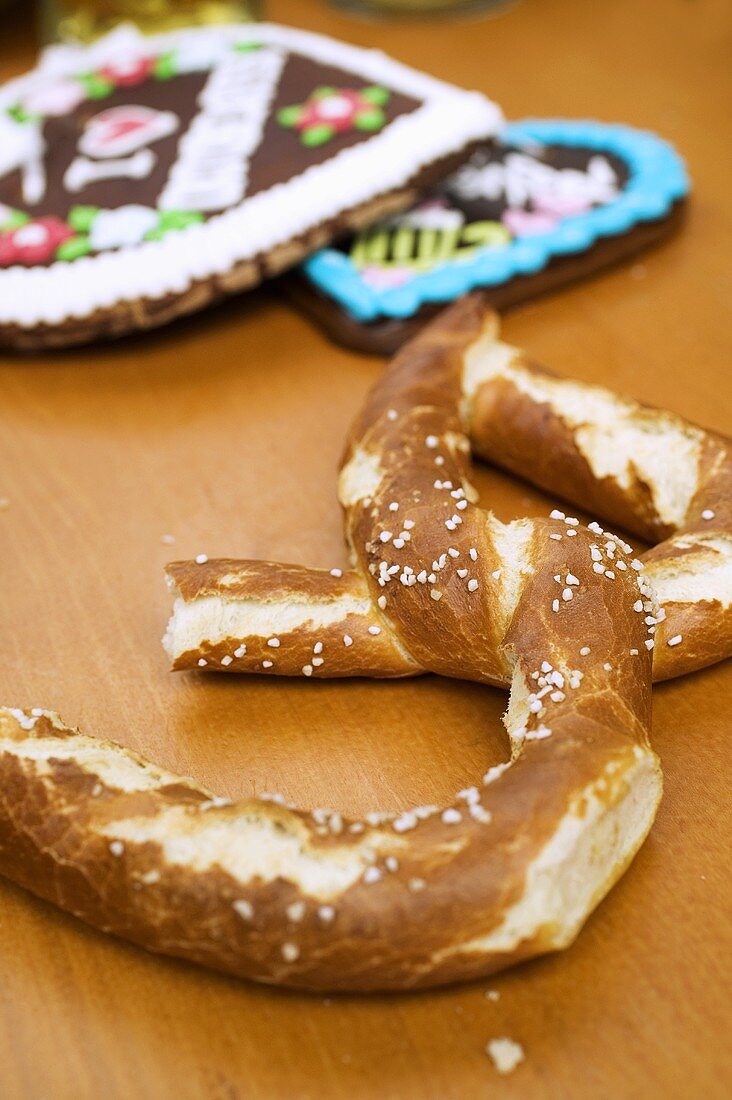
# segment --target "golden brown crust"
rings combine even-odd
[[[456,513],[460,487],[469,498],[468,437],[484,457],[653,541],[665,540],[640,557],[661,609],[643,597],[656,680],[680,675],[725,658],[732,652],[732,453],[728,441],[675,416],[554,375],[498,339],[498,320],[478,294],[455,304],[398,355],[372,391],[351,432],[342,465],[341,496],[352,492],[348,479],[370,478],[379,491],[369,508],[346,506],[346,526],[358,569],[348,573],[345,591],[358,591],[359,577],[368,579],[371,604],[355,617],[341,616],[323,643],[353,636],[358,623],[366,630],[387,625],[376,647],[366,635],[335,660],[321,659],[311,671],[306,643],[314,640],[296,624],[287,632],[289,660],[263,662],[255,645],[249,661],[228,660],[250,636],[231,634],[213,649],[206,638],[205,616],[183,652],[168,635],[175,668],[192,668],[212,654],[209,668],[305,675],[404,675],[421,669],[506,683],[511,669],[500,649],[502,587],[491,575],[501,568],[502,552],[493,545],[503,529],[472,508]],[[455,600],[433,605],[425,588],[411,586],[407,596],[388,576],[389,593],[379,591],[379,571],[389,549],[388,569],[401,560],[418,576],[422,562],[429,577],[446,550],[444,519],[457,513],[461,519],[448,541],[464,566],[470,548],[480,553],[480,588],[470,601],[455,588],[456,557],[451,574]],[[270,563],[256,593],[250,585],[247,598],[272,607],[272,623],[289,603],[330,600],[338,590],[324,572],[282,570]],[[610,540],[596,523],[591,546],[592,569],[618,574],[613,562],[622,540]],[[394,540],[379,546],[378,541],[400,518],[415,524],[399,554],[393,554]],[[180,587],[181,603],[195,606],[195,585],[211,575],[211,562],[199,576],[193,563]],[[447,445],[423,462],[426,438],[444,439]],[[395,629],[387,606],[395,595],[405,611]],[[449,621],[447,637],[428,643],[430,630]],[[387,510],[407,485],[407,495],[396,514]],[[231,605],[239,597],[221,590],[221,603]],[[439,481],[452,485],[448,492],[433,489]],[[183,566],[175,566],[175,582],[184,576]],[[517,529],[508,538],[521,540]]]
[[[657,766],[638,726],[588,699],[585,714],[558,716],[554,738],[528,743],[518,760],[445,812],[430,808],[370,823],[350,822],[317,810],[307,814],[254,799],[233,806],[188,781],[149,765],[131,752],[66,729],[54,715],[0,710],[0,869],[4,875],[92,924],[155,951],[182,957],[240,976],[306,988],[349,989],[411,988],[482,975],[514,961],[564,944],[625,865],[605,860],[605,874],[591,875],[587,890],[576,879],[577,861],[593,863],[576,842],[594,816],[615,828],[638,785],[645,787],[653,809],[659,793]],[[563,889],[562,870],[573,870],[569,887],[580,896],[579,910],[565,929],[557,925],[556,903],[536,870],[549,853],[551,887]],[[649,823],[647,812],[626,837],[623,860],[640,844]],[[557,844],[557,820],[569,822],[566,834]]]
[[[694,425],[678,416],[610,393],[600,387],[583,385],[559,377],[527,360],[518,350],[499,342],[494,328],[475,357],[485,362],[474,371],[469,435],[481,456],[657,545],[639,556],[663,613],[655,636],[654,679],[661,680],[691,672],[732,655],[732,445],[727,438]]]
[[[422,807],[352,823],[324,810],[302,811],[261,799],[224,804],[190,781],[167,774],[121,748],[69,731],[46,713],[0,711],[0,871],[86,920],[155,951],[182,956],[241,976],[309,988],[358,989],[410,988],[481,975],[537,953],[566,946],[628,863],[652,824],[660,794],[660,770],[648,742],[654,599],[626,543],[563,517],[504,525],[473,503],[466,424],[465,352],[485,337],[487,317],[480,301],[469,300],[434,324],[380,379],[348,441],[338,488],[354,567],[345,572],[229,560],[174,564],[168,574],[179,594],[166,643],[178,666],[306,675],[411,675],[427,670],[512,687],[506,721],[513,755],[446,807]]]

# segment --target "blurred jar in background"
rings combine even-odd
[[[42,34],[45,42],[70,41],[87,42],[107,32],[122,22],[134,22],[144,33],[155,33],[187,26],[232,22],[244,22],[261,16],[261,0],[41,0]]]

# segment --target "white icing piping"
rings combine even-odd
[[[393,121],[380,133],[281,184],[276,185],[202,225],[193,225],[158,242],[149,241],[117,251],[42,268],[13,267],[0,272],[0,322],[32,327],[40,323],[57,324],[68,318],[80,318],[120,302],[183,293],[192,282],[226,274],[233,266],[292,240],[335,216],[401,186],[426,165],[498,130],[503,120],[499,108],[479,93],[464,92],[404,66],[376,51],[367,51],[315,35],[267,24],[248,27],[223,27],[215,32],[226,41],[250,40],[280,45],[294,52],[303,52],[321,62],[352,69],[358,75],[427,101],[420,108]],[[127,27],[86,51],[67,47],[50,51],[42,65],[43,74],[77,72],[80,64],[100,64],[116,55],[122,41],[133,43],[136,35]],[[19,93],[38,80],[37,72],[0,88],[0,108],[15,101]],[[194,30],[144,39],[148,51],[171,49]]]

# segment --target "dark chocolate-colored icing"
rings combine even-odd
[[[47,186],[43,201],[32,207],[23,201],[20,171],[14,171],[0,178],[0,202],[34,217],[53,214],[65,221],[71,208],[82,204],[111,210],[132,203],[154,208],[175,162],[181,140],[199,110],[197,100],[210,75],[210,71],[181,74],[166,80],[149,77],[137,85],[119,87],[103,98],[86,100],[65,116],[47,118],[43,124]],[[297,176],[309,168],[329,160],[343,150],[373,137],[370,132],[354,129],[336,135],[322,145],[304,145],[297,130],[285,128],[276,118],[281,107],[304,103],[316,88],[324,86],[361,90],[371,82],[347,70],[321,64],[303,55],[288,53],[259,143],[250,160],[246,198]],[[149,145],[156,158],[152,171],[142,179],[118,178],[91,181],[85,188],[69,194],[62,181],[72,160],[79,155],[78,142],[89,120],[103,111],[125,105],[140,105],[177,114],[181,124],[176,132]],[[390,89],[389,101],[383,108],[387,123],[420,107],[420,101]]]
[[[44,198],[37,206],[29,206],[23,202],[19,171],[0,179],[0,202],[24,211],[32,216],[53,215],[65,220],[71,208],[78,205],[89,205],[109,209],[132,203],[153,206],[166,181],[181,139],[197,110],[196,99],[205,84],[209,74],[204,71],[181,75],[168,81],[149,78],[135,86],[118,88],[102,100],[86,100],[68,115],[46,119],[43,125],[43,136],[47,150],[45,159],[47,186]],[[78,142],[89,119],[116,106],[141,105],[162,111],[172,111],[180,118],[181,126],[174,134],[153,143],[150,147],[156,157],[155,166],[149,175],[142,179],[121,178],[95,181],[79,191],[70,194],[63,185],[64,174],[78,153]]]
[[[483,144],[466,163],[478,169],[492,165],[503,165],[515,154],[531,158],[539,164],[558,170],[571,169],[586,174],[592,161],[601,158],[614,173],[616,189],[620,192],[630,179],[630,168],[622,158],[609,150],[567,145],[520,146],[494,141]],[[419,205],[437,199],[443,209],[463,214],[464,223],[487,222],[501,223],[503,214],[510,209],[533,209],[530,200],[517,204],[508,202],[505,192],[498,196],[486,195],[468,198],[454,182],[461,172],[457,172],[423,194]],[[340,239],[336,247],[345,252],[351,252],[354,237]],[[368,236],[368,230],[361,236]]]
[[[571,169],[585,173],[591,160],[599,156],[607,162],[616,174],[618,189],[624,187],[629,177],[628,165],[615,154],[607,150],[600,150],[568,145],[551,145],[532,147],[519,147],[494,141],[481,148],[470,160],[470,164],[483,165],[505,163],[507,157],[516,153],[531,157],[542,164],[558,170]],[[509,206],[504,196],[498,199],[484,198],[469,200],[457,194],[448,181],[433,191],[433,195],[448,197],[451,207],[465,213],[467,221],[501,220],[501,216]]]
[[[337,135],[322,146],[309,147],[302,145],[296,131],[284,129],[277,121],[277,113],[281,108],[302,103],[319,86],[360,90],[369,86],[371,82],[342,69],[330,66],[324,66],[302,55],[290,54],[282,73],[271,112],[265,125],[262,142],[250,161],[250,182],[247,195],[253,195],[327,160],[343,150],[368,139],[370,134],[354,129]],[[390,98],[384,109],[387,125],[401,115],[409,114],[420,106],[420,101],[390,89]]]

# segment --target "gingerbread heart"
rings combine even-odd
[[[388,219],[333,247],[322,250],[305,262],[299,278],[286,284],[294,299],[339,342],[360,350],[389,353],[397,348],[438,306],[476,288],[486,288],[495,307],[506,308],[619,260],[672,231],[689,187],[682,161],[672,147],[654,135],[623,126],[564,120],[532,120],[507,126],[498,141],[485,144],[407,213]]]
[[[0,344],[32,348],[76,343],[160,324],[281,272],[343,231],[410,205],[418,187],[433,183],[501,125],[500,111],[486,97],[452,88],[375,53],[288,28],[249,24],[185,30],[148,39],[126,27],[87,48],[60,48],[47,54],[36,71],[0,89]]]

